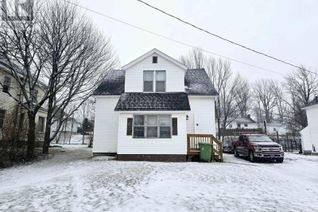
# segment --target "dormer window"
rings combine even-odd
[[[158,61],[158,57],[157,56],[153,56],[152,59],[152,63],[157,63]]]
[[[149,70],[145,70],[143,73],[144,93],[145,92],[165,92],[166,90],[166,71],[164,70],[155,70],[157,71]]]

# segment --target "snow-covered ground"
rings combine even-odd
[[[56,154],[53,158],[27,165],[0,170],[0,211],[131,211],[252,211],[318,211],[318,157],[287,154],[284,164],[262,163],[253,164],[242,159],[237,159],[230,155],[225,155],[225,163],[198,163],[194,162],[180,163],[138,162],[128,162],[108,160],[102,157],[96,158],[91,158],[91,150],[82,145],[74,145],[55,150]]]

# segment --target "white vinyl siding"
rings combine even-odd
[[[158,56],[158,62],[159,63],[152,63],[152,56],[156,56],[158,55],[151,55],[151,56],[129,68],[129,69],[125,70],[125,92],[144,92],[144,83],[143,72],[149,70],[166,70],[165,83],[165,92],[185,92],[184,79],[186,70],[179,67],[164,58]],[[153,84],[157,83],[153,80]],[[158,82],[159,85],[162,82]]]
[[[191,110],[191,112],[187,113],[189,118],[193,119],[193,123],[188,122],[189,124],[194,125],[194,127],[189,125],[188,129],[195,132],[189,132],[187,133],[206,134],[211,134],[216,135],[215,120],[215,101],[214,97],[208,96],[189,96],[189,102]]]
[[[183,155],[187,154],[187,145],[186,122],[185,113],[180,113],[170,112],[172,118],[177,118],[178,122],[177,129],[178,134],[174,135],[169,138],[133,138],[133,136],[126,136],[127,118],[133,118],[135,114],[126,112],[119,114],[118,131],[118,154],[179,154]],[[162,112],[150,111],[146,113],[140,113],[140,115],[151,115],[156,113],[160,115],[166,115]]]
[[[308,126],[301,131],[302,136],[303,150],[311,151],[316,150],[317,153],[318,151],[318,105],[315,105],[311,107],[306,109],[306,113],[308,122]]]
[[[95,115],[94,136],[93,149],[93,153],[117,153],[117,140],[118,118],[118,114],[114,110],[120,96],[106,96],[104,97],[96,97]],[[125,128],[125,132],[123,132],[126,136],[126,126]]]

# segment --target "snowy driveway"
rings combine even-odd
[[[51,159],[24,166],[21,166],[0,170],[0,211],[131,211],[252,211],[318,211],[318,157],[287,154],[284,164],[273,164],[269,163],[253,164],[241,159],[237,159],[230,155],[225,156],[225,163],[174,163],[109,161],[93,159],[90,156],[90,149],[82,146],[65,146],[65,152],[58,153]]]

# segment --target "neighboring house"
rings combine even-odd
[[[275,121],[271,122],[266,124],[266,128],[267,134],[273,135],[278,133],[278,135],[285,135],[290,132],[289,131],[285,125],[279,122]],[[263,128],[265,127],[263,126],[262,126]]]
[[[20,94],[20,90],[18,85],[14,78],[10,74],[4,67],[0,65],[0,118],[0,140],[3,134],[7,134],[3,131],[8,131],[12,132],[14,126],[17,133],[18,131],[21,139],[25,139],[27,127],[27,115],[25,109],[20,105],[18,105],[16,100],[9,96],[9,92],[15,99],[21,99],[23,94]],[[47,113],[45,108],[41,108],[36,116],[36,125],[37,141],[43,141],[44,135],[45,125]],[[44,95],[45,85],[42,84],[37,86],[34,101],[40,98]]]
[[[262,123],[258,123],[250,117],[250,115],[246,116],[248,117],[241,117],[234,119],[231,122],[228,126],[227,129],[262,129],[265,133],[265,126],[263,122]],[[288,131],[285,125],[277,121],[271,121],[273,122],[266,123],[266,133],[269,134],[273,134],[286,135],[287,132],[288,134]]]
[[[74,118],[73,117],[69,117],[63,122],[55,139],[55,143],[60,143],[64,144],[65,143],[69,143],[71,139],[72,135],[78,133],[78,129],[82,127],[81,126],[82,124]],[[52,126],[51,129],[52,129],[52,133],[56,133],[58,127],[58,123],[59,122],[55,121]]]
[[[303,109],[307,111],[306,112],[308,122],[308,126],[304,128],[301,132],[302,140],[302,149],[305,154],[316,153],[318,152],[318,96],[317,96]]]
[[[98,87],[94,93],[96,98],[95,117],[93,148],[93,154],[117,154],[118,160],[162,160],[185,161],[187,154],[187,134],[211,134],[215,135],[215,97],[218,95],[204,69],[189,69],[176,60],[156,49],[155,48],[122,67],[122,70],[115,70],[109,73],[104,82]]]
[[[255,129],[259,128],[258,124],[248,115],[247,117],[240,117],[233,119],[228,126],[228,129]]]

